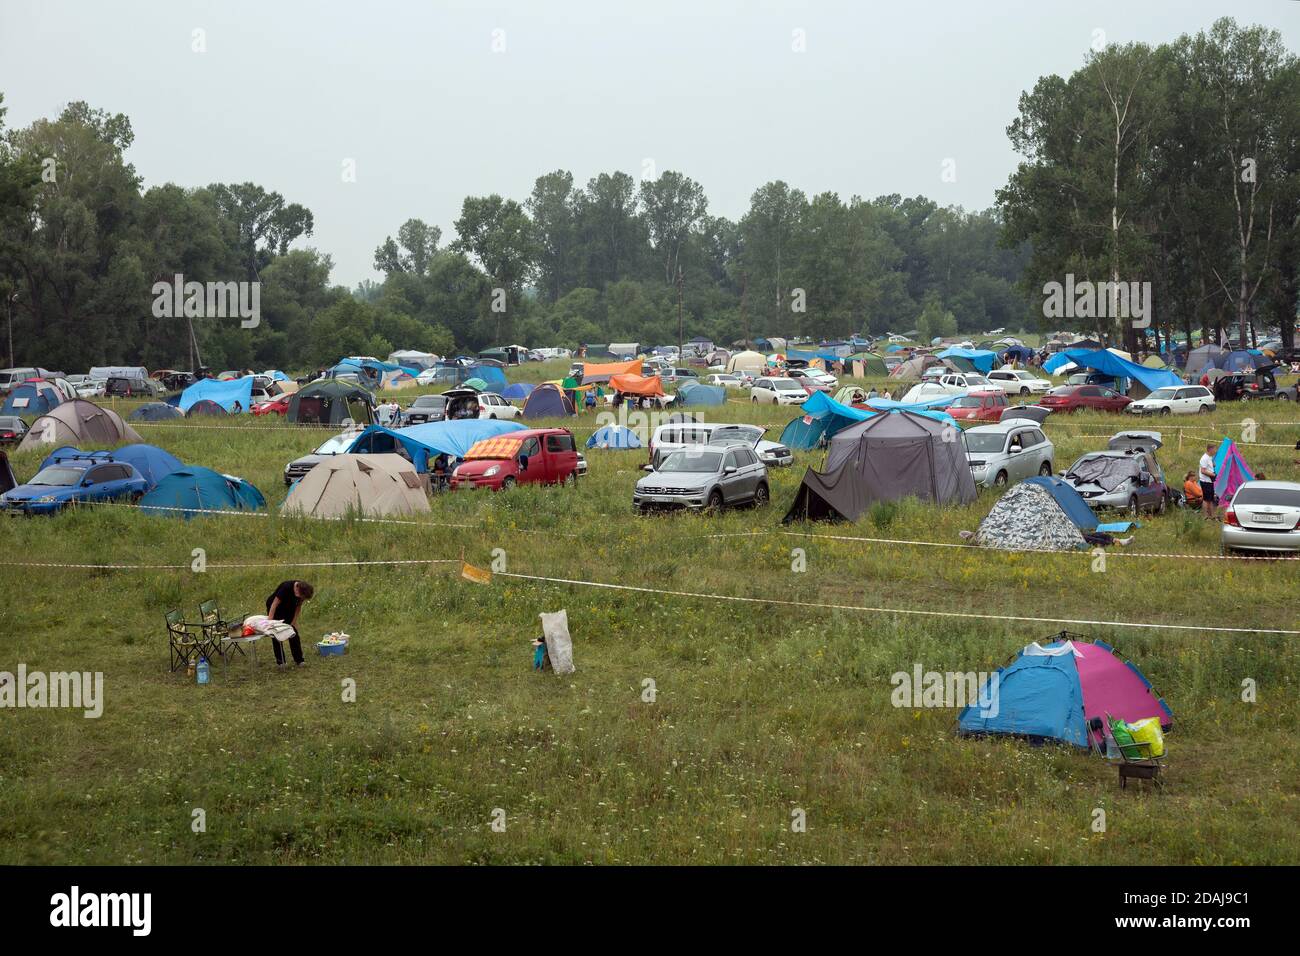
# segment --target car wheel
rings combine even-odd
[[[501,490],[509,490],[515,486],[517,480],[512,476],[508,476],[503,479]]]
[[[1208,414],[1210,410],[1209,405],[1202,404],[1198,410],[1198,414]]]
[[[1131,515],[1135,517],[1140,514],[1140,507],[1138,499],[1136,495],[1131,495],[1128,504],[1128,509]]]
[[[1166,512],[1167,506],[1167,496],[1163,493],[1162,493],[1154,513],[1157,515],[1162,515]]]
[[[1005,487],[1008,483],[1008,473],[1004,470],[998,472],[994,480],[993,487],[998,488]]]
[[[1171,409],[1168,407],[1162,407],[1159,413],[1162,417],[1167,416],[1171,414]]]
[[[754,503],[756,507],[761,507],[767,505],[770,499],[769,487],[764,483],[760,483],[757,487],[754,494]]]
[[[724,500],[720,490],[716,489],[709,494],[708,503],[708,511],[715,513],[720,513],[725,509]]]
[[[488,416],[489,420],[496,420],[496,415],[493,413]]]
[[[1290,395],[1284,391],[1278,393],[1277,398],[1281,401],[1290,401],[1291,399]]]
[[[567,474],[562,480],[562,484],[567,487],[571,487],[575,485],[577,480],[577,473],[575,471]]]
[[[1024,396],[1030,394],[1030,389],[1027,387],[1021,387],[1019,395]]]
[[[1050,460],[1044,461],[1040,467],[1038,474],[1041,476],[1046,476],[1050,477],[1052,474],[1052,464]]]
[[[758,404],[758,400],[757,397],[751,397],[751,402],[754,404]]]

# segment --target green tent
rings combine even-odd
[[[327,379],[310,384],[292,395],[289,401],[286,417],[287,423],[339,425],[347,421],[370,423],[373,419],[374,398],[371,393],[359,386],[343,380]]]
[[[1166,364],[1160,356],[1153,354],[1143,361],[1142,365],[1147,368],[1160,369],[1166,368]]]
[[[855,362],[860,362],[862,366],[862,376],[883,377],[888,375],[888,370],[880,356],[867,352],[862,352],[853,355],[844,361],[846,368],[852,369]]]

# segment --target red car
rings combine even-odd
[[[1081,410],[1093,410],[1117,413],[1123,411],[1132,400],[1106,387],[1098,385],[1068,385],[1055,388],[1039,399],[1037,404],[1050,409],[1054,412],[1073,412]]]
[[[1002,411],[1009,405],[1004,391],[973,391],[964,396],[960,396],[944,409],[953,419],[958,420],[993,422],[999,421]]]
[[[253,405],[251,411],[254,416],[263,416],[269,414],[286,415],[291,395],[286,394],[269,401],[260,402]]]
[[[469,449],[463,462],[454,470],[450,482],[451,489],[472,488],[508,489],[519,483],[569,484],[575,482],[578,474],[578,456],[573,436],[569,430],[560,428],[543,428],[508,432],[476,443]]]

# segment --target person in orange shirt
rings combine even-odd
[[[1185,475],[1184,488],[1185,499],[1187,508],[1199,508],[1203,500],[1203,496],[1195,471],[1190,471]]]

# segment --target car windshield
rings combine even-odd
[[[955,400],[949,407],[962,408],[977,408],[981,406],[981,401],[978,397],[963,396]]]
[[[1171,400],[1175,398],[1178,390],[1176,387],[1170,387],[1166,388],[1158,388],[1147,397],[1151,400]]]
[[[981,433],[973,431],[968,431],[964,435],[968,451],[980,453],[994,453],[1002,451],[1005,443],[1005,435],[1001,433],[989,432]]]
[[[415,400],[412,407],[427,408],[439,408],[444,406],[446,402],[445,397],[439,395],[437,396],[423,396]]]
[[[54,465],[42,470],[28,483],[32,485],[49,486],[69,486],[78,484],[85,472],[81,469],[60,466]]]
[[[1239,490],[1233,500],[1233,507],[1244,505],[1261,506],[1300,507],[1300,488],[1278,488],[1254,487],[1248,482]]]
[[[331,438],[322,444],[315,450],[315,454],[330,455],[343,453],[357,438],[357,434],[346,434]]]
[[[0,428],[13,429],[19,427],[21,419],[10,417],[0,418]]]
[[[988,385],[989,381],[982,376],[972,375],[966,375],[966,382],[968,386],[973,386]]]
[[[803,391],[794,380],[787,378],[771,379],[772,386],[778,390],[794,390]]]
[[[755,426],[737,425],[730,425],[716,429],[713,433],[710,440],[716,442],[739,441],[752,444],[760,440],[765,431]]]
[[[713,452],[695,452],[679,451],[668,455],[658,470],[662,472],[715,473],[719,470],[722,454]]]

